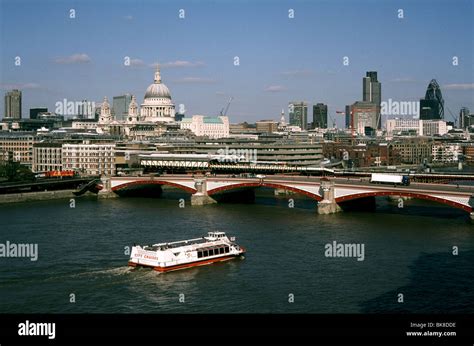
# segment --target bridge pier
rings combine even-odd
[[[103,189],[101,190],[97,193],[97,197],[101,199],[115,198],[119,196],[111,190],[111,181],[109,177],[103,176],[102,175],[101,180],[103,184]]]
[[[334,189],[334,182],[326,179],[321,179],[321,195],[323,196],[323,200],[318,202],[317,209],[317,213],[321,215],[331,214],[336,213],[342,211],[339,205],[335,202]]]
[[[195,187],[197,192],[192,195],[191,198],[191,205],[194,206],[200,206],[204,205],[217,203],[217,201],[215,200],[207,194],[207,183],[206,179],[195,179]]]

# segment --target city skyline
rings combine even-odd
[[[17,88],[23,93],[23,118],[31,107],[47,107],[53,112],[55,103],[63,100],[100,102],[106,95],[110,101],[115,95],[134,94],[140,104],[156,64],[160,63],[164,83],[170,88],[176,108],[183,103],[187,118],[194,114],[215,115],[234,97],[228,114],[232,122],[254,122],[260,119],[279,119],[283,107],[288,121],[288,102],[295,100],[328,104],[328,115],[334,117],[338,126],[343,128],[344,116],[334,116],[347,105],[362,100],[362,79],[367,71],[377,71],[382,87],[382,100],[418,101],[422,98],[431,79],[438,79],[446,103],[445,121],[455,121],[462,106],[474,110],[474,77],[472,52],[469,48],[473,38],[468,24],[473,5],[468,1],[459,1],[454,8],[449,1],[421,1],[413,4],[408,1],[365,2],[280,2],[271,6],[267,2],[207,3],[199,4],[188,2],[178,6],[163,2],[146,1],[132,9],[127,1],[117,1],[112,7],[106,2],[44,2],[40,4],[24,0],[35,11],[24,11],[12,1],[1,1],[2,13],[9,13],[8,17],[2,16],[1,38],[7,43],[1,53],[1,93]],[[40,18],[49,25],[38,25],[32,31],[29,25]],[[370,17],[370,23],[360,22],[355,26],[352,19]],[[21,57],[21,65],[15,66],[16,57]],[[343,65],[344,57],[348,57],[348,65]],[[130,67],[123,64],[130,57]],[[239,58],[239,65],[235,65],[235,57]],[[458,65],[452,64],[456,56]],[[401,8],[404,18],[399,18]],[[436,26],[442,20],[444,26]]]

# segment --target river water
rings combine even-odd
[[[37,243],[39,251],[37,262],[26,258],[0,258],[0,313],[62,312],[119,313],[268,313],[352,313],[385,312],[453,313],[474,312],[474,226],[464,212],[435,204],[413,200],[406,201],[403,210],[384,198],[378,199],[376,212],[344,212],[325,216],[315,214],[315,201],[296,198],[294,208],[289,208],[287,199],[274,197],[270,191],[259,192],[255,204],[219,204],[192,208],[187,198],[185,208],[179,208],[178,198],[189,196],[167,191],[161,198],[121,198],[102,200],[86,197],[77,199],[75,208],[71,208],[68,200],[22,203],[0,206],[0,243]],[[147,269],[128,268],[126,249],[134,244],[147,244],[199,237],[212,230],[225,231],[247,249],[246,258],[163,274]],[[364,244],[364,261],[351,257],[337,258],[325,256],[325,245],[334,242]],[[458,248],[458,255],[453,255],[453,245]],[[404,303],[398,302],[401,292]]]

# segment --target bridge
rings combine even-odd
[[[201,205],[216,203],[217,197],[227,193],[239,192],[263,187],[289,191],[309,197],[318,202],[317,212],[321,214],[328,214],[337,212],[341,210],[340,206],[350,201],[360,200],[380,196],[390,196],[414,198],[437,202],[466,211],[474,219],[474,187],[457,185],[413,183],[409,186],[371,184],[368,179],[358,178],[326,178],[281,176],[275,175],[258,178],[248,178],[232,176],[205,176],[177,175],[165,175],[161,176],[121,177],[112,177],[105,182],[106,189],[118,195],[122,195],[127,191],[144,189],[165,186],[169,186],[180,189],[191,194],[191,205]]]

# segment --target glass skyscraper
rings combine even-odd
[[[328,106],[322,103],[318,103],[314,105],[313,106],[313,120],[312,127],[315,128],[327,128],[328,126]]]
[[[290,102],[289,105],[289,119],[290,125],[295,126],[299,126],[302,130],[306,130],[307,128],[307,115],[308,107],[306,102],[302,101],[297,101],[299,102]]]
[[[124,95],[118,96],[114,96],[113,99],[113,106],[112,106],[115,119],[118,120],[126,120],[127,118],[129,106],[131,101],[132,97],[129,93]]]
[[[366,77],[363,78],[363,97],[362,101],[365,102],[375,103],[377,110],[376,115],[377,119],[376,120],[377,128],[380,129],[381,127],[381,83],[377,80],[377,71],[366,71]]]
[[[429,120],[444,119],[444,100],[438,82],[434,79],[432,79],[429,84],[426,91],[425,98],[420,100],[420,120]]]

